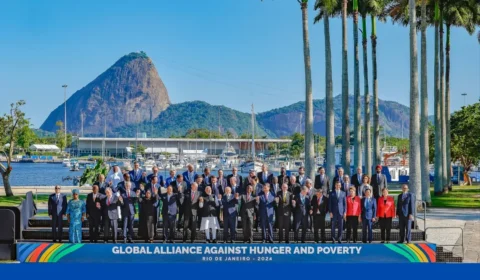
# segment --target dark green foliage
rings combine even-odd
[[[102,174],[106,176],[108,171],[106,166],[103,162],[102,160],[98,160],[96,166],[92,168],[87,167],[82,175],[80,179],[80,186],[87,184],[91,185],[96,181],[98,174]]]

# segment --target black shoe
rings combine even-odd
[[[290,243],[288,239],[287,241],[284,242],[287,244],[289,244]]]
[[[166,243],[168,242],[165,240],[163,240],[164,245]]]
[[[342,241],[338,241],[339,244],[342,244]]]
[[[251,244],[252,242],[253,241],[249,240],[248,243]]]
[[[128,243],[127,242],[126,238],[125,240],[124,238],[124,244]]]
[[[216,239],[211,242],[213,243],[217,243],[217,240]]]
[[[301,243],[305,243],[305,241],[301,241]]]
[[[106,244],[108,242],[106,241],[102,242]]]
[[[236,242],[233,240],[231,240],[230,243],[233,244]]]
[[[368,243],[372,243],[372,241],[368,241]]]
[[[319,241],[315,241],[315,243],[319,243]]]
[[[269,241],[267,242],[271,244],[275,243],[271,240]]]
[[[350,243],[350,240],[348,239],[347,238],[346,243]]]
[[[403,244],[405,242],[401,241],[398,241],[397,244]]]
[[[411,242],[409,241],[405,242],[408,244]]]
[[[210,243],[210,240],[206,240],[205,243],[208,243],[206,244]]]
[[[187,243],[187,240],[185,239],[183,239],[183,243]]]
[[[386,242],[382,240],[381,243],[382,244],[384,244]]]
[[[386,241],[387,244],[391,242],[390,241]]]
[[[266,243],[265,239],[264,241],[263,239],[261,243]]]
[[[325,244],[327,242],[324,240],[320,243]]]

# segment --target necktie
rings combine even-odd
[[[405,192],[402,197],[402,200],[405,200],[406,196]]]
[[[130,198],[130,190],[128,190],[127,193],[127,197]]]
[[[303,205],[304,203],[305,197],[303,196],[301,196],[301,201]]]
[[[247,195],[247,201],[251,200],[250,199],[250,195],[248,193]]]
[[[268,201],[268,194],[265,194],[265,200]]]
[[[337,194],[336,192],[337,195],[337,199],[340,195],[338,194],[340,193],[337,189]]]
[[[379,183],[380,179],[380,175],[378,173],[377,175],[377,183]]]
[[[195,194],[193,191],[191,195],[191,199],[193,202]]]
[[[324,177],[325,176],[321,175],[321,180],[322,184],[324,181]]]
[[[283,198],[283,202],[286,203],[286,194],[284,191]]]
[[[109,207],[111,200],[111,196],[109,199],[108,197],[107,204]]]
[[[318,204],[319,206],[321,202],[321,198],[319,198],[318,200]]]

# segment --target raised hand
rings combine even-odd
[[[279,197],[275,197],[275,202],[278,203],[279,203]]]
[[[313,210],[311,210],[309,212],[311,216],[313,214]]]
[[[239,197],[239,193],[235,193],[235,198],[238,199]]]
[[[220,194],[218,194],[218,199],[221,200],[222,199],[222,195]]]

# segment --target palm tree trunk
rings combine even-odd
[[[370,138],[371,134],[370,111],[370,97],[369,92],[368,69],[367,44],[367,32],[366,15],[362,15],[362,35],[363,39],[362,41],[363,53],[364,87],[364,135],[363,140],[365,147],[364,146],[365,169],[365,173],[370,176],[372,168],[371,161],[372,159]]]
[[[314,178],[315,173],[314,154],[313,124],[313,107],[312,84],[311,73],[310,50],[309,44],[308,25],[308,3],[307,1],[301,2],[303,33],[304,54],[305,74],[306,96],[306,105],[305,128],[305,165],[306,173],[310,178]]]
[[[450,126],[450,28],[450,24],[447,24],[446,35],[446,46],[445,50],[446,54],[446,72],[445,81],[446,85],[445,92],[445,113],[446,131],[445,129],[446,140],[445,144],[446,148],[446,163],[447,179],[449,190],[452,190],[450,182],[451,182],[452,171],[451,162],[451,150],[450,143],[451,139]]]
[[[428,106],[428,102],[427,61],[427,52],[426,29],[427,25],[426,18],[426,0],[422,0],[422,7],[421,11],[422,15],[421,38],[421,124],[420,133],[421,161],[422,192],[422,200],[426,202],[429,207],[431,205],[430,188],[429,158],[429,137]]]
[[[343,0],[342,11],[342,165],[345,169],[345,174],[350,174],[350,139],[349,116],[349,107],[348,74],[348,58],[347,27],[347,8],[348,0]]]
[[[409,0],[410,28],[410,123],[409,142],[410,146],[409,153],[409,185],[412,192],[416,198],[416,209],[421,208],[421,180],[420,157],[420,148],[419,125],[420,127],[419,118],[419,103],[418,80],[418,62],[417,53],[416,30],[416,13],[415,6],[416,8],[415,0]]]
[[[438,0],[436,0],[435,7],[435,44],[434,67],[434,90],[435,94],[434,96],[435,138],[435,146],[434,169],[434,195],[441,195],[443,191],[442,176],[443,171],[442,166],[442,161],[441,157],[442,149],[441,132],[441,99],[440,88],[439,65],[439,31],[438,12],[439,6]]]
[[[324,19],[325,52],[325,58],[326,70],[325,74],[326,86],[326,173],[329,178],[333,178],[335,174],[335,134],[334,125],[333,90],[332,69],[331,48],[329,26],[329,18],[328,14],[325,14]]]
[[[440,55],[440,91],[441,97],[440,102],[441,106],[440,110],[441,122],[441,140],[443,144],[441,152],[442,168],[442,185],[444,189],[449,186],[447,175],[447,169],[446,146],[446,133],[445,100],[444,96],[445,88],[445,67],[444,63],[445,59],[444,50],[443,46],[444,46],[443,34],[444,34],[443,14],[443,10],[441,7],[440,12],[440,43],[439,47]]]
[[[380,143],[379,111],[378,96],[378,86],[377,71],[376,50],[377,46],[376,25],[376,21],[375,16],[371,15],[372,29],[371,41],[372,47],[372,65],[373,87],[373,154],[373,165],[375,166],[381,164]]]
[[[361,132],[361,97],[360,93],[359,70],[359,63],[358,30],[358,0],[353,0],[353,6],[354,12],[353,16],[354,20],[353,24],[354,42],[354,164],[355,168],[358,167],[362,167],[362,153],[361,149],[362,145]]]

